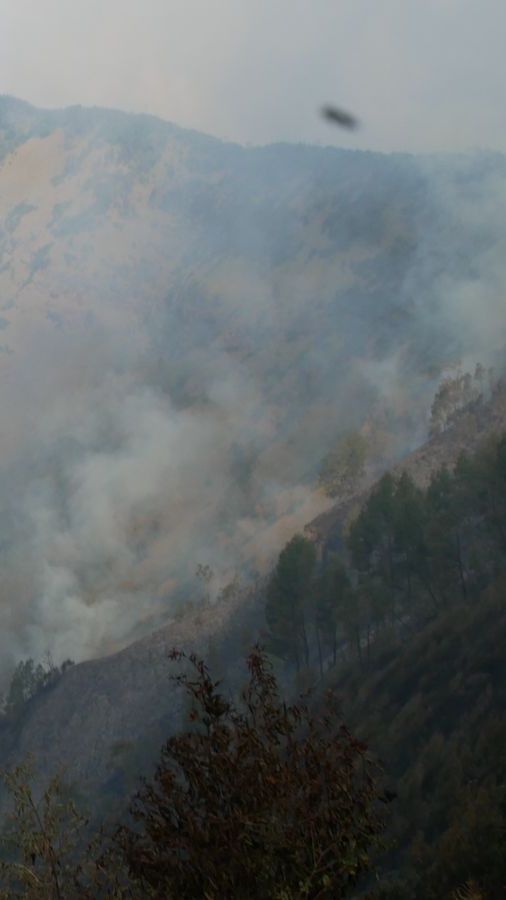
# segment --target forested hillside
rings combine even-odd
[[[506,669],[504,664],[506,559],[506,439],[505,435],[489,437],[477,453],[460,456],[455,467],[435,469],[426,488],[419,488],[408,474],[385,474],[370,493],[358,516],[351,522],[339,553],[328,553],[318,566],[313,543],[302,536],[293,538],[281,554],[268,590],[266,644],[277,657],[293,662],[301,684],[319,678],[338,689],[345,717],[381,758],[392,795],[390,849],[381,862],[381,898],[450,898],[451,890],[475,881],[486,898],[502,898],[506,888],[506,718]]]

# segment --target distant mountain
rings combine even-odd
[[[505,343],[502,284],[506,231],[501,202],[506,186],[506,159],[501,155],[425,158],[289,145],[249,148],[228,144],[149,117],[98,109],[39,110],[14,98],[0,97],[0,410],[0,462],[2,654],[5,668],[25,655],[84,658],[122,646],[170,616],[173,604],[198,590],[193,574],[198,563],[212,566],[214,594],[238,573],[247,578],[268,565],[288,537],[327,506],[314,487],[319,461],[340,435],[353,428],[382,430],[385,463],[416,447],[425,437],[428,405],[443,369],[461,359],[491,357]]]

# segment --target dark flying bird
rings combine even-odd
[[[349,129],[355,129],[359,124],[357,119],[353,115],[333,106],[324,106],[321,111],[322,116],[329,121]]]

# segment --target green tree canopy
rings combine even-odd
[[[295,535],[282,551],[268,587],[266,609],[266,621],[269,629],[268,642],[268,649],[277,656],[293,661],[299,668],[303,659],[308,663],[309,649],[307,627],[307,614],[312,598],[312,585],[316,563],[316,550],[313,542],[301,535]]]

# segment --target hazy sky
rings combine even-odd
[[[10,93],[40,105],[104,105],[151,113],[222,137],[245,142],[262,143],[276,140],[309,141],[385,149],[429,150],[493,147],[506,150],[506,64],[505,60],[506,0],[0,0],[0,93]],[[337,131],[318,118],[317,110],[324,102],[334,102],[356,113],[365,123],[359,133]]]

